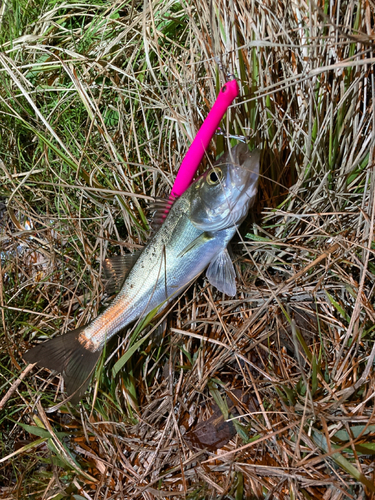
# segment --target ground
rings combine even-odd
[[[229,0],[182,2],[171,0],[73,3],[56,0],[7,0],[0,5],[0,360],[1,498],[68,499],[172,498],[201,499],[374,499],[375,418],[374,413],[374,228],[375,206],[374,147],[374,3],[370,0],[331,2]],[[169,192],[184,155],[227,77],[227,70],[237,78],[241,94],[226,115],[200,167],[200,172],[239,140],[262,150],[261,175],[257,201],[234,239],[231,250],[237,273],[237,296],[230,298],[213,289],[202,274],[168,309],[137,328],[130,328],[109,344],[82,403],[76,407],[65,401],[60,376],[26,365],[22,356],[32,345],[90,322],[107,304],[102,268],[105,257],[139,251],[150,237],[149,202]]]

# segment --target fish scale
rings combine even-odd
[[[139,258],[130,272],[126,282],[114,301],[104,313],[93,321],[83,334],[81,338],[90,339],[95,347],[90,350],[102,349],[106,341],[137,318],[145,315],[163,302],[168,301],[178,294],[198,275],[204,270],[213,258],[225,248],[236,231],[235,227],[219,231],[205,242],[189,251],[184,256],[183,251],[190,244],[205,233],[201,230],[198,230],[187,217],[188,205],[183,196],[176,202],[160,230],[152,239]]]
[[[217,164],[199,178],[175,201],[159,231],[154,235],[133,266],[120,291],[108,308],[88,325],[38,345],[24,355],[25,360],[62,373],[68,393],[73,403],[78,402],[85,392],[88,382],[106,342],[128,325],[157,307],[161,307],[180,293],[208,266],[207,276],[211,284],[223,292],[233,296],[236,290],[234,269],[226,248],[256,197],[259,169],[260,153],[256,150],[250,153],[244,144],[236,146]]]

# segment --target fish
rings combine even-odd
[[[56,337],[35,346],[24,354],[25,361],[36,364],[62,374],[69,400],[76,405],[84,395],[96,365],[106,343],[115,335],[131,323],[159,307],[163,308],[183,291],[207,268],[206,275],[210,284],[229,296],[236,295],[236,273],[227,248],[229,243],[254,202],[257,193],[260,161],[260,150],[256,149],[250,152],[246,144],[238,144],[225,153],[215,164],[193,182],[185,192],[168,207],[168,213],[163,223],[135,261],[121,287],[119,292],[107,308],[89,324]]]

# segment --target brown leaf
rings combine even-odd
[[[184,438],[186,442],[191,449],[206,449],[210,451],[215,451],[228,443],[236,435],[236,429],[231,421],[225,421],[220,409],[216,404],[213,404],[213,415],[207,420],[198,424],[194,430],[191,430],[185,434]],[[247,409],[254,412],[256,409],[248,394],[244,394],[240,389],[228,391],[227,401],[227,405],[230,413],[234,416],[240,415],[236,408],[241,403],[247,405]]]

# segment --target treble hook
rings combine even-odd
[[[224,81],[227,83],[235,79],[235,75],[228,70],[224,65],[222,61],[222,57],[217,55],[215,55],[214,58],[219,70],[222,74],[224,77]]]

